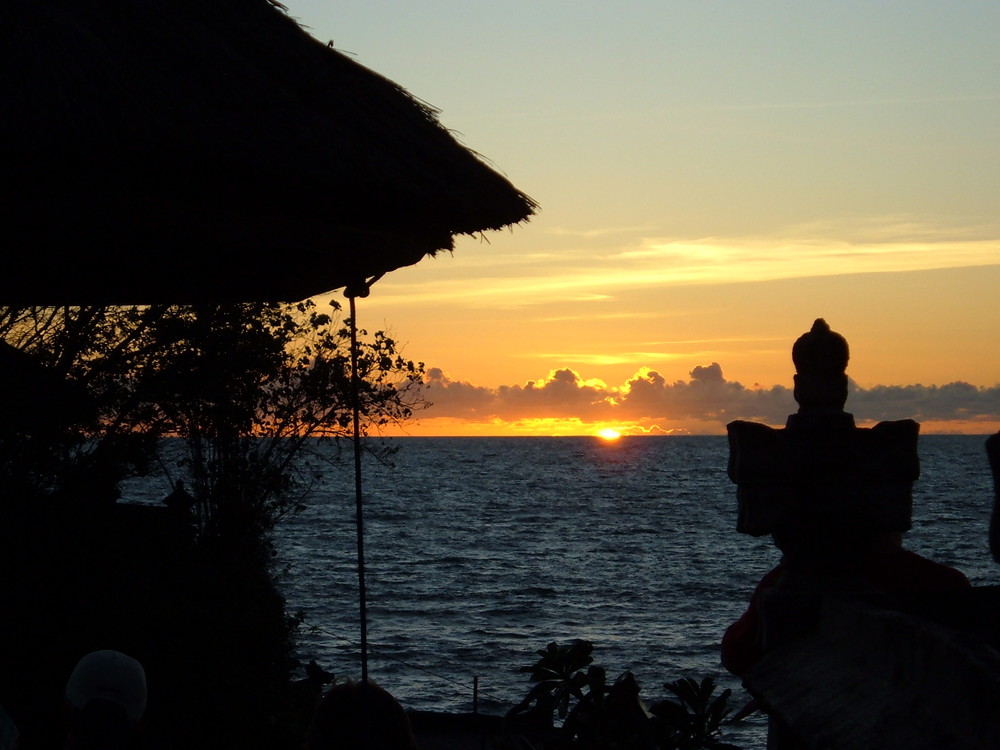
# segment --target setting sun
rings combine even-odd
[[[615,440],[621,437],[621,433],[615,429],[609,428],[603,428],[597,432],[597,436],[605,440]]]

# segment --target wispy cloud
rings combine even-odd
[[[539,322],[549,323],[560,322],[610,320],[623,320],[634,321],[642,319],[663,319],[664,313],[660,311],[636,312],[632,311],[597,313],[589,312],[569,315],[547,316],[538,318]],[[596,295],[585,301],[599,301],[613,299],[612,295]]]
[[[777,240],[707,238],[693,241],[650,238],[644,241],[641,246],[620,252],[617,257],[624,265],[644,266],[644,275],[652,283],[727,283],[863,273],[903,272],[997,264],[1000,260],[1000,239],[939,241],[854,242],[819,239]],[[634,270],[617,278],[633,276]]]
[[[623,352],[612,354],[602,354],[551,352],[532,354],[519,355],[541,360],[569,364],[581,364],[602,366],[640,363],[652,361],[665,361],[687,359],[691,357],[691,352]]]
[[[790,239],[800,237],[825,238],[836,237],[851,243],[891,243],[920,241],[934,244],[964,240],[997,240],[1000,226],[997,222],[977,224],[962,223],[940,224],[931,223],[912,216],[901,214],[885,214],[885,215],[842,218],[835,220],[814,220],[797,224],[779,233],[779,236]]]
[[[676,111],[742,111],[765,110],[800,110],[862,108],[878,108],[890,106],[915,106],[968,103],[989,103],[1000,101],[1000,94],[991,93],[965,95],[917,97],[883,97],[860,99],[849,99],[771,102],[715,103],[684,105],[671,108]]]
[[[500,308],[513,308],[556,302],[583,302],[607,300],[630,289],[688,285],[725,284],[870,273],[907,272],[1000,264],[1000,230],[996,227],[972,226],[940,227],[898,215],[833,222],[815,222],[789,228],[769,236],[680,238],[653,236],[627,239],[617,244],[598,243],[590,248],[575,247],[551,252],[507,252],[463,256],[461,268],[434,269],[432,261],[400,283],[390,275],[380,282],[377,289],[380,305],[444,304]]]
[[[624,226],[616,227],[570,228],[558,226],[544,230],[546,234],[558,237],[571,237],[583,239],[594,239],[612,236],[624,236],[648,233],[654,230],[656,226],[648,225]]]
[[[687,339],[659,340],[654,342],[649,342],[650,345],[675,347],[682,346],[703,346],[707,344],[718,345],[743,344],[783,344],[787,343],[781,337],[715,337],[713,338]]]

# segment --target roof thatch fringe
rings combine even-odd
[[[503,228],[527,220],[538,206],[438,123],[438,112],[397,85],[315,39],[269,0],[19,0],[0,4],[0,162],[17,195],[0,210],[9,266],[0,283],[0,303],[197,301],[210,297],[299,299],[397,268],[453,246],[453,236]],[[53,263],[54,254],[70,254],[66,263]]]

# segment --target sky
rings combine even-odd
[[[427,402],[400,435],[588,435],[610,428],[626,434],[723,434],[729,420],[748,419],[779,425],[798,407],[792,396],[791,344],[821,316],[850,342],[848,409],[862,425],[885,419],[917,419],[925,432],[996,432],[1000,423],[1000,3],[986,2],[659,1],[449,0],[284,0],[289,14],[314,35],[438,109],[440,123],[540,205],[536,217],[508,230],[457,239],[456,250],[386,275],[358,305],[359,325],[388,332],[428,372]]]

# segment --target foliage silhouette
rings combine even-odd
[[[15,486],[27,489],[20,497],[47,495],[78,502],[85,489],[113,502],[120,480],[163,470],[174,485],[181,479],[199,504],[199,532],[240,529],[255,537],[264,534],[316,484],[328,461],[320,443],[351,434],[350,331],[335,300],[328,314],[308,300],[302,303],[108,308],[0,308],[0,336],[12,346],[34,356],[48,370],[85,390],[94,405],[91,417],[64,425],[57,438],[50,429],[37,442],[38,454],[25,461],[23,433],[0,443],[0,471],[21,473]],[[384,332],[359,332],[360,411],[365,433],[406,420],[420,407],[423,366],[399,356],[395,342]],[[172,461],[157,452],[165,435],[183,439],[184,458]]]
[[[699,682],[687,677],[663,685],[674,697],[660,700],[647,709],[640,697],[640,687],[631,671],[625,671],[609,684],[604,668],[593,664],[593,643],[578,639],[562,645],[554,642],[536,652],[540,658],[532,665],[520,668],[535,684],[524,699],[507,713],[508,722],[529,717],[533,728],[555,727],[555,717],[563,721],[544,746],[548,750],[740,750],[720,740],[722,731],[732,710],[728,704],[732,692],[727,689],[716,695],[715,679],[706,676]]]
[[[727,719],[733,710],[728,704],[732,691],[727,688],[715,697],[716,684],[712,677],[706,676],[699,682],[687,677],[663,684],[664,688],[672,693],[680,701],[662,700],[652,705],[649,710],[654,717],[654,731],[659,740],[659,747],[665,750],[692,750],[704,748],[711,750],[737,750],[736,746],[722,742],[720,736]]]
[[[49,372],[86,393],[87,407],[45,424],[37,420],[0,432],[0,479],[8,490],[0,503],[0,566],[11,573],[0,580],[0,594],[19,616],[5,619],[0,636],[0,703],[22,707],[35,725],[57,724],[45,711],[23,703],[46,689],[44,705],[58,706],[59,665],[114,639],[120,649],[140,656],[156,686],[147,724],[169,746],[250,748],[295,745],[291,679],[297,665],[291,654],[297,619],[288,616],[271,571],[270,532],[335,465],[327,446],[351,434],[350,332],[336,302],[328,314],[305,302],[294,305],[163,306],[116,308],[0,308],[0,338],[33,357]],[[407,418],[421,403],[422,365],[402,359],[389,335],[360,333],[361,414],[365,433]],[[155,513],[118,513],[127,510],[169,511],[164,507],[139,508],[116,503],[121,480],[158,473],[191,492],[195,511],[192,525],[178,534]],[[33,655],[47,650],[44,674]],[[390,454],[374,445],[379,458]]]
[[[571,699],[583,700],[582,688],[587,684],[587,677],[581,670],[592,663],[593,645],[588,641],[576,639],[565,646],[552,642],[545,649],[535,652],[541,657],[535,664],[520,668],[521,673],[530,673],[530,678],[535,685],[523,701],[511,710],[511,715],[523,712],[535,704],[535,712],[550,718],[554,710],[560,719],[566,719]]]

